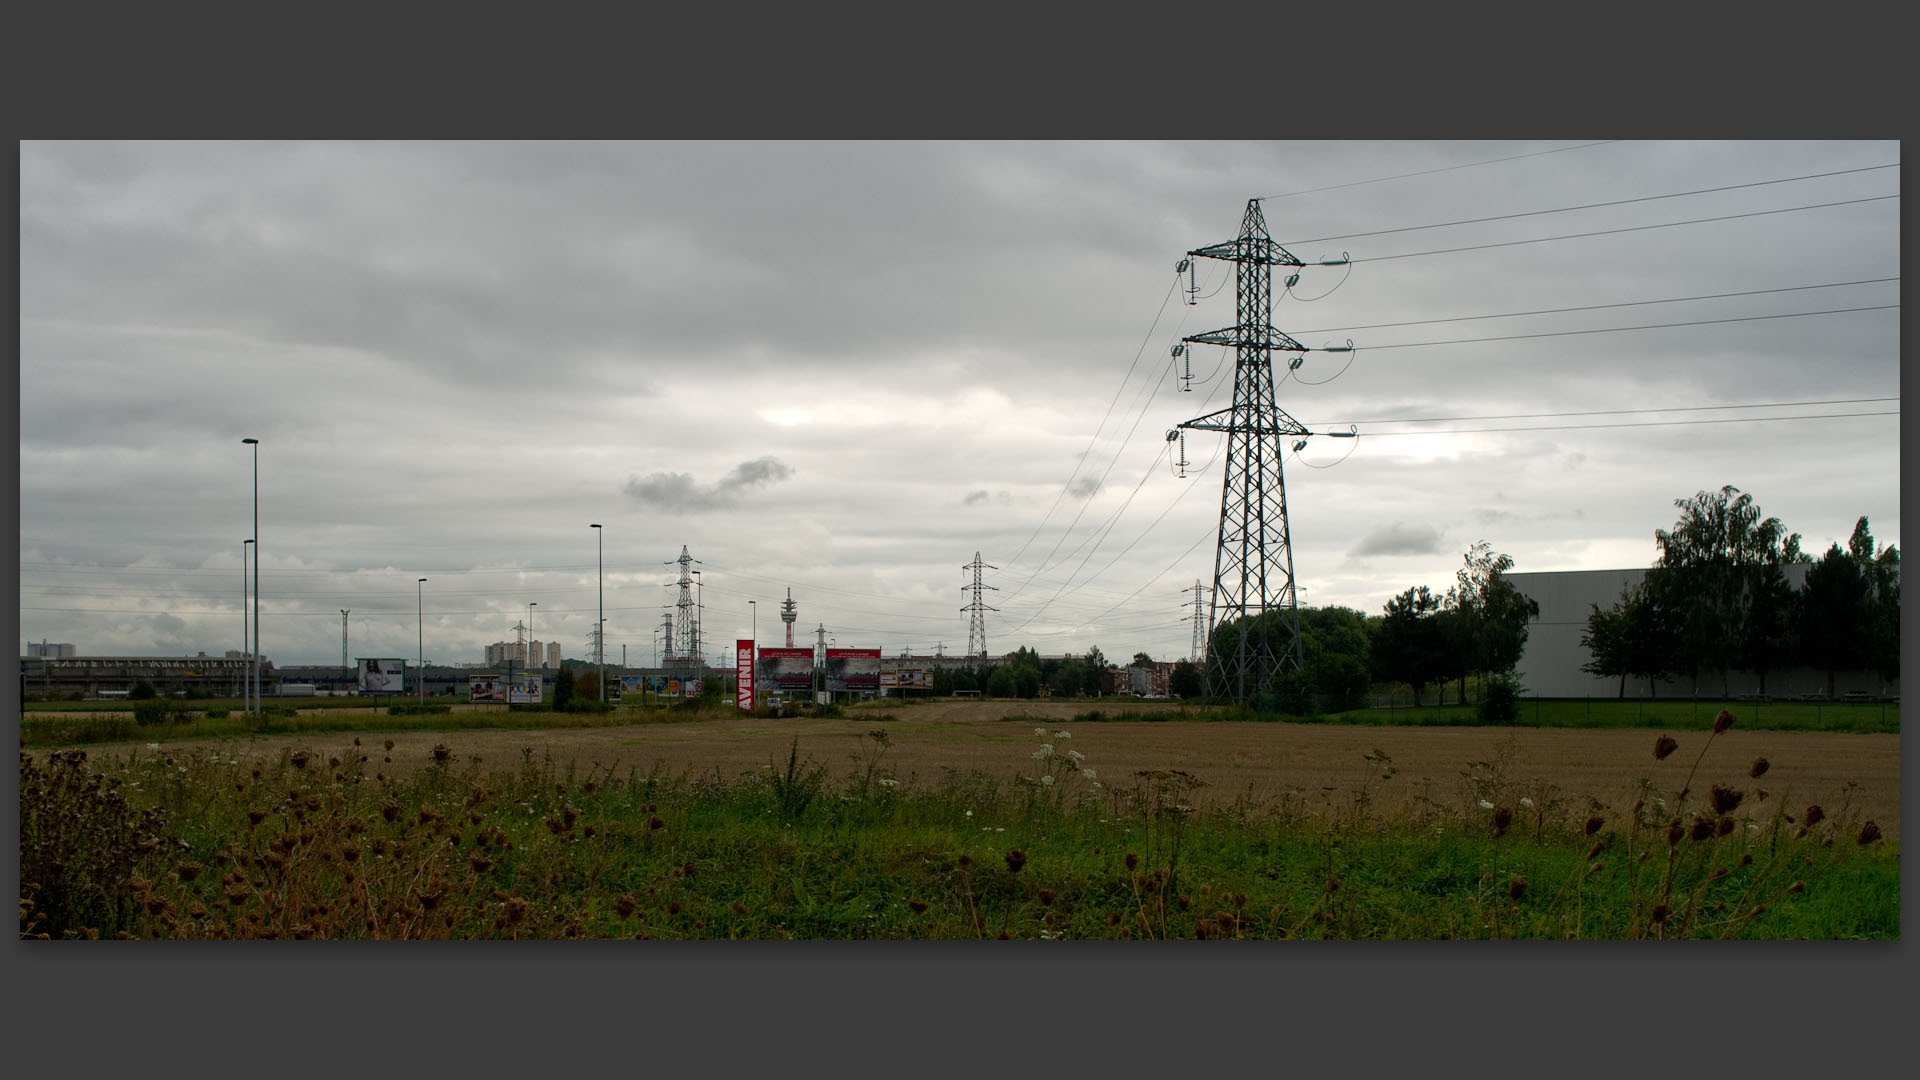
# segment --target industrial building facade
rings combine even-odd
[[[1503,574],[1503,578],[1539,605],[1539,616],[1529,623],[1527,640],[1516,670],[1527,695],[1549,698],[1615,698],[1623,695],[1620,676],[1597,677],[1581,670],[1593,657],[1581,641],[1594,605],[1605,611],[1620,601],[1624,590],[1645,580],[1646,569]],[[1778,699],[1825,694],[1826,671],[1797,667],[1767,672],[1764,693]],[[1835,696],[1898,696],[1898,680],[1885,685],[1874,671],[1838,671],[1834,687]],[[1623,696],[1630,698],[1686,698],[1697,692],[1689,676],[1679,675],[1661,680],[1651,687],[1647,678],[1627,678]],[[1750,671],[1728,671],[1724,690],[1729,696],[1744,697],[1761,694],[1761,676]],[[1700,695],[1718,697],[1723,689],[1719,672],[1702,672],[1697,689]],[[1789,585],[1797,591],[1802,587],[1810,564],[1795,563],[1784,566]]]

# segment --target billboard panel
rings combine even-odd
[[[357,660],[357,685],[359,692],[370,694],[396,694],[405,692],[405,661],[401,659],[370,659],[362,658]]]
[[[513,683],[508,689],[508,703],[537,704],[543,700],[541,676],[516,673],[513,678]]]
[[[628,694],[639,695],[650,686],[650,680],[643,676],[619,676],[619,691],[623,698]]]
[[[741,710],[751,711],[754,701],[754,670],[753,661],[755,642],[748,639],[737,639],[736,650],[736,704]]]
[[[812,689],[814,650],[810,648],[765,648],[758,651],[757,681],[763,686],[776,687],[783,691],[792,690],[806,691]]]
[[[506,702],[505,681],[501,676],[492,674],[469,676],[469,700],[474,703],[502,703]]]
[[[827,652],[826,689],[830,691],[875,691],[879,684],[881,653],[880,649],[830,648]]]
[[[906,690],[932,690],[932,668],[913,668],[903,667],[882,671],[880,685],[885,687]]]

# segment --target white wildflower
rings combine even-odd
[[[1090,768],[1081,769],[1082,776],[1088,780],[1096,780],[1096,771]]]
[[[1039,781],[1042,785],[1049,786],[1054,783],[1054,777],[1050,774],[1040,776]]]
[[[1045,760],[1053,755],[1054,749],[1053,744],[1043,744],[1041,748],[1032,755],[1036,760]]]
[[[1004,827],[995,827],[993,831],[997,833],[1004,833]]]
[[[1531,799],[1523,796],[1519,801],[1520,807],[1531,809],[1534,805]]]
[[[965,811],[965,816],[971,818],[973,815],[973,810],[970,808]]]
[[[1494,804],[1488,800],[1482,799],[1478,804],[1480,808],[1488,810],[1494,809]]]
[[[878,781],[882,786],[890,788],[897,786],[898,782],[897,779],[889,778],[883,778]]]
[[[157,742],[150,742],[146,744],[147,749],[156,751],[160,749],[160,744]]]
[[[1067,739],[1071,737],[1069,732],[1065,730],[1058,730],[1053,733],[1055,738],[1060,739]]]
[[[1069,750],[1066,755],[1076,764],[1084,759],[1084,755],[1076,750]]]
[[[1033,730],[1035,735],[1044,737],[1047,733],[1047,729],[1044,727],[1037,727]]]

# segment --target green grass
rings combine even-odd
[[[1189,780],[1174,772],[1143,776],[1129,788],[1005,783],[983,774],[948,772],[928,781],[892,777],[878,737],[870,769],[839,779],[802,757],[740,775],[560,769],[526,751],[517,769],[485,771],[441,745],[410,779],[388,777],[359,741],[293,752],[258,768],[222,758],[216,750],[138,752],[107,760],[22,760],[23,879],[40,886],[23,906],[23,932],[137,937],[728,938],[894,939],[1055,938],[1899,938],[1898,845],[1856,843],[1860,822],[1827,819],[1805,834],[1777,811],[1743,828],[1668,844],[1665,821],[1555,817],[1511,823],[1473,803],[1385,818],[1356,807],[1329,818],[1247,801],[1203,813],[1180,806]],[[102,868],[102,881],[51,888],[78,850],[141,852],[130,869]],[[75,925],[57,925],[58,897],[119,890]],[[102,785],[128,805],[86,826]]]

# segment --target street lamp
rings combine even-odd
[[[424,672],[423,623],[423,585],[427,579],[423,577],[417,580],[417,665],[419,669],[418,680],[418,697],[420,702],[424,703]]]
[[[247,547],[255,542],[252,538],[243,540],[242,549],[242,575],[243,591],[242,602],[243,628],[242,645],[243,713],[251,713],[252,701],[252,685],[250,677],[248,627],[248,614],[249,590],[247,577],[248,561]]]
[[[703,593],[703,577],[698,569],[691,572],[696,579],[697,596],[696,611],[693,632],[694,654],[698,670],[704,670],[705,666],[703,641],[702,637],[704,613]]]
[[[259,584],[260,550],[258,543],[258,451],[259,439],[251,437],[241,439],[243,444],[253,446],[253,541],[255,545],[253,572],[253,643],[251,669],[252,673],[254,711],[259,710],[262,690],[260,668],[259,629]]]
[[[529,602],[528,629],[528,649],[529,671],[538,666],[544,669],[544,663],[536,664],[537,659],[533,627],[533,609],[538,602]]]
[[[595,647],[599,670],[598,686],[599,700],[604,704],[606,696],[604,661],[604,531],[601,524],[595,523],[589,526],[596,531],[598,551],[598,583],[599,587],[598,614],[595,639]]]
[[[753,694],[754,700],[751,705],[757,708],[759,688],[758,684],[757,641],[757,601],[749,600],[748,602],[752,610],[752,626],[753,654],[750,661],[754,664],[753,678],[754,682]]]

